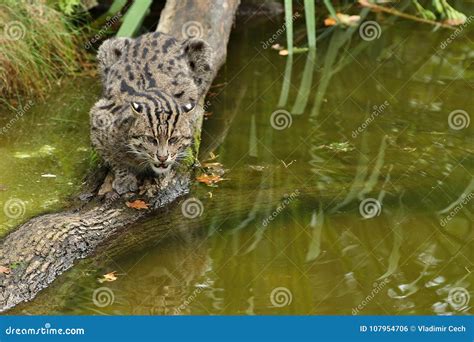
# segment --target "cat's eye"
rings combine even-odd
[[[193,103],[189,103],[185,105],[184,104],[183,109],[186,112],[192,111],[190,110],[194,109],[195,105]]]
[[[139,114],[141,114],[143,111],[143,106],[140,104],[135,102],[131,102],[131,106],[134,111]]]
[[[169,144],[173,144],[177,143],[179,139],[177,137],[173,137],[169,139],[168,142]]]
[[[145,137],[147,141],[147,142],[151,144],[156,145],[158,144],[157,140],[153,137],[151,136],[147,136]]]

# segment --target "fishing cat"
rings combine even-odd
[[[138,187],[137,176],[150,171],[155,175],[165,174],[185,156],[185,151],[192,143],[193,112],[212,79],[211,63],[212,51],[208,43],[200,39],[195,38],[179,41],[173,37],[159,32],[145,34],[135,39],[125,38],[113,38],[105,41],[100,47],[97,55],[103,84],[103,95],[92,108],[90,114],[92,144],[101,156],[111,167],[114,173],[113,189],[120,194],[136,191]]]

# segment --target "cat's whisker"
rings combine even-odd
[[[105,91],[103,97],[95,104],[91,111],[91,121],[92,127],[91,136],[94,147],[114,170],[122,170],[127,179],[135,177],[145,169],[151,169],[156,173],[169,172],[170,166],[188,157],[186,151],[191,144],[193,129],[189,114],[195,109],[199,99],[208,87],[212,74],[210,66],[212,55],[211,47],[205,42],[187,44],[165,34],[150,33],[142,35],[139,39],[123,38],[115,38],[107,40],[100,46],[98,56]],[[161,164],[164,155],[174,156]],[[163,63],[154,63],[158,57]],[[166,48],[156,50],[157,46]],[[196,84],[195,79],[202,81]]]

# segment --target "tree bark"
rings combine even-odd
[[[72,267],[77,260],[89,256],[101,245],[105,245],[108,240],[127,231],[127,227],[155,211],[168,205],[179,197],[188,193],[191,181],[192,169],[171,174],[145,189],[143,196],[150,206],[149,210],[138,210],[127,208],[125,199],[117,196],[103,202],[95,194],[88,204],[59,213],[43,215],[32,219],[20,226],[0,242],[0,265],[11,269],[9,274],[0,274],[0,311],[5,311],[22,302],[30,300],[50,284],[60,275]],[[215,75],[225,60],[228,41],[235,13],[240,0],[168,0],[162,12],[157,30],[174,36],[181,39],[190,35],[187,29],[193,25],[199,29],[191,32],[203,39],[207,40],[214,50],[212,69]],[[204,99],[200,99],[200,106],[196,112],[195,140],[199,147]],[[102,183],[103,179],[91,177],[91,183]]]

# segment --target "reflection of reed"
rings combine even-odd
[[[301,81],[296,99],[290,114],[296,115],[303,114],[305,110],[310,95],[310,91],[312,87],[312,81],[314,73],[314,68],[316,61],[316,49],[311,49],[307,55],[305,66],[303,72]]]
[[[434,313],[433,303],[446,303],[444,296],[450,286],[449,281],[463,274],[461,265],[472,256],[465,242],[472,240],[472,229],[468,229],[461,240],[434,225],[432,215],[417,211],[412,204],[427,195],[427,183],[413,184],[408,179],[395,183],[406,170],[406,165],[400,168],[400,162],[417,156],[400,157],[395,134],[389,132],[375,135],[367,129],[354,142],[356,152],[344,160],[349,166],[334,160],[336,153],[323,151],[319,148],[331,138],[317,122],[324,98],[335,75],[351,62],[349,56],[341,57],[340,53],[350,40],[350,34],[346,32],[334,34],[324,61],[323,73],[313,107],[307,134],[311,130],[310,152],[298,154],[299,159],[308,158],[313,177],[302,186],[303,195],[266,230],[260,231],[258,224],[275,201],[264,202],[265,189],[259,191],[248,214],[242,213],[242,220],[237,217],[226,223],[232,230],[232,248],[225,244],[217,246],[220,258],[227,260],[228,267],[219,272],[224,287],[232,288],[234,283],[249,285],[225,298],[229,312],[238,313],[250,312],[259,314],[266,313],[328,313],[351,313],[349,305],[357,305],[375,288],[382,291],[364,308],[363,314],[378,313]],[[293,306],[278,309],[272,308],[268,302],[269,290],[277,286],[293,289]],[[357,212],[357,203],[369,196],[379,200],[382,210],[379,217],[364,220]],[[308,93],[312,82],[304,73],[292,115],[296,108],[304,108],[312,95]],[[287,105],[287,84],[283,83],[279,106]],[[416,203],[416,209],[432,211],[432,204]],[[341,125],[340,134],[347,139],[350,125]],[[349,189],[339,187],[342,176],[348,176]],[[364,88],[360,92],[374,94],[384,90]],[[347,124],[346,118],[334,113],[333,119]],[[368,45],[364,43],[356,48],[356,53],[361,53]],[[279,187],[279,172],[274,172],[275,185]],[[461,250],[469,257],[465,260],[457,254]],[[274,188],[273,199],[283,192]],[[287,60],[286,71],[291,72],[291,61]],[[462,275],[460,282],[465,284],[469,277]],[[450,263],[458,263],[454,270],[450,270]],[[431,150],[426,155],[435,156],[437,151]],[[414,197],[421,189],[426,191],[418,197]],[[458,249],[450,249],[448,245],[457,245]],[[300,303],[302,298],[313,304]],[[288,174],[285,181],[292,182]],[[440,178],[432,174],[432,180]],[[287,141],[279,141],[280,146]],[[304,239],[297,234],[305,234]],[[245,254],[235,252],[245,250]],[[287,190],[293,185],[287,184]],[[339,215],[344,210],[346,215]]]
[[[289,55],[286,60],[286,65],[283,78],[283,82],[280,97],[278,104],[278,107],[282,108],[286,106],[288,99],[291,82],[292,71],[293,63],[293,55]]]

